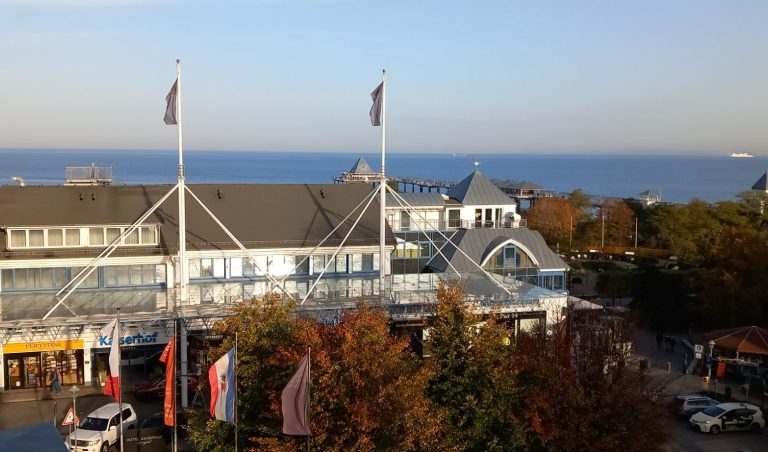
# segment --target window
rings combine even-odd
[[[48,229],[48,247],[60,247],[64,245],[63,229]]]
[[[97,269],[90,272],[89,276],[81,283],[80,288],[95,288],[99,286],[99,273],[98,269]],[[72,267],[70,273],[70,279],[74,279],[82,270],[85,267]]]
[[[295,274],[300,275],[309,275],[309,260],[308,256],[294,256],[296,269],[295,270]]]
[[[407,211],[401,211],[401,222],[400,220],[401,226],[401,230],[409,230],[410,228],[410,217]]]
[[[374,271],[374,263],[373,254],[363,254],[362,257],[362,264],[361,271]]]
[[[11,238],[11,246],[14,248],[23,248],[27,247],[26,234],[26,230],[10,230]]]
[[[213,259],[200,259],[200,278],[213,278]]]
[[[139,230],[137,229],[132,230],[127,236],[124,237],[124,244],[129,245],[137,245],[140,243],[139,240]]]
[[[92,246],[105,245],[104,236],[104,228],[89,228],[89,244]],[[49,237],[50,240],[50,234]]]
[[[230,277],[234,278],[243,276],[243,258],[231,258],[230,261]]]
[[[157,266],[153,264],[144,264],[142,265],[133,265],[113,266],[105,267],[104,273],[105,285],[108,287],[150,285],[164,282],[163,267],[162,265]]]
[[[457,228],[461,226],[460,213],[460,209],[448,209],[448,227],[453,228]]]
[[[157,232],[156,228],[152,227],[153,228],[147,227],[140,227],[141,235],[141,244],[157,244]]]
[[[38,230],[29,230],[29,247],[44,247],[44,230],[40,229]]]
[[[347,258],[346,254],[337,254],[336,258],[335,269],[337,273],[346,273],[347,271]]]
[[[80,246],[80,229],[65,229],[65,246]]]
[[[475,227],[482,227],[482,209],[475,209]]]
[[[106,242],[110,244],[117,240],[121,233],[121,229],[120,228],[108,227],[110,228],[106,228],[106,238],[107,236]]]
[[[100,247],[112,243],[121,236],[122,232],[128,230],[130,226],[122,227],[98,227],[74,228],[58,227],[43,229],[9,229],[9,248],[13,249],[28,248],[91,247]],[[144,226],[126,235],[120,245],[158,245],[158,232],[156,226]]]

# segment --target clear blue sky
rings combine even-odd
[[[163,125],[164,98],[175,77],[175,58],[182,59],[184,135],[186,149],[365,152],[378,150],[380,135],[369,123],[370,93],[379,81],[382,67],[388,71],[387,138],[389,152],[538,153],[717,153],[740,151],[768,154],[768,1],[647,0],[565,1],[472,1],[196,0],[0,0],[0,148],[175,148],[175,127]]]

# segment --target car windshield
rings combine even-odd
[[[712,417],[716,417],[723,413],[725,410],[717,406],[711,406],[703,411],[704,414],[709,416]]]
[[[85,430],[103,431],[107,430],[108,420],[106,419],[91,417],[86,417],[80,424],[79,428]]]

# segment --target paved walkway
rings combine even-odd
[[[26,389],[19,389],[0,391],[0,403],[26,402],[52,400],[71,399],[72,395],[71,386],[63,386],[62,391],[54,394],[48,388]],[[90,385],[78,385],[77,397],[89,395],[97,395],[102,393],[102,388]]]
[[[691,364],[693,351],[686,347],[687,335],[672,335],[677,338],[677,345],[674,352],[657,349],[656,333],[647,330],[635,329],[632,335],[635,353],[648,359],[650,366],[648,373],[650,390],[659,392],[666,397],[674,397],[675,395],[695,393],[705,390],[724,396],[727,386],[730,390],[732,398],[760,406],[765,402],[768,406],[768,400],[763,401],[758,397],[742,393],[741,382],[726,381],[713,379],[709,386],[704,385],[702,380],[705,370],[699,367],[695,370]],[[688,357],[688,366],[685,374],[683,369],[686,353]],[[698,370],[702,374],[692,374],[692,372]]]

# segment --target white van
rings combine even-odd
[[[66,442],[71,452],[108,452],[111,445],[117,443],[120,434],[119,423],[120,403],[110,403],[95,410],[82,420],[76,429],[67,437]],[[131,404],[122,403],[123,430],[136,429],[138,424],[135,412]]]

